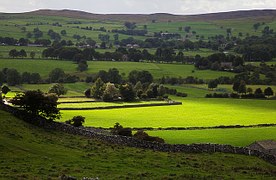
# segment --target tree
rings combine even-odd
[[[270,97],[268,96],[272,96],[274,93],[271,87],[267,87],[264,91],[264,95]]]
[[[108,81],[112,83],[119,84],[120,84],[122,80],[122,76],[119,74],[119,70],[115,68],[110,68],[112,69],[109,69],[107,73]]]
[[[113,83],[108,83],[107,82],[106,87],[104,91],[102,97],[104,102],[105,101],[109,102],[113,101],[118,98],[119,94],[119,90],[117,89]]]
[[[1,90],[4,95],[4,97],[5,97],[7,93],[11,91],[11,90],[8,86],[4,85],[1,89]]]
[[[22,49],[18,52],[18,56],[22,58],[27,57],[27,54],[25,50],[23,49]]]
[[[122,84],[124,85],[120,85],[119,90],[123,100],[127,102],[129,102],[135,100],[135,92],[131,84]]]
[[[253,89],[249,87],[248,87],[246,91],[248,94],[252,94],[253,93]]]
[[[9,56],[13,58],[17,57],[18,55],[18,51],[15,49],[13,49],[9,51]]]
[[[30,56],[33,60],[35,56],[35,52],[33,51],[30,52]]]
[[[20,93],[15,96],[11,101],[12,105],[18,106],[22,108],[27,112],[33,115],[38,116],[38,115],[45,118],[46,119],[51,121],[60,118],[60,113],[58,108],[57,107],[57,102],[58,98],[56,95],[52,94],[45,94],[39,90],[36,90],[32,91],[27,91],[24,93]]]
[[[78,64],[78,70],[81,72],[85,71],[89,68],[88,67],[87,61],[82,60],[82,62],[81,60]]]
[[[7,72],[6,77],[7,77],[6,81],[7,79],[7,84],[10,86],[14,86],[20,84],[21,82],[21,76],[19,72],[15,69],[8,69]]]
[[[98,78],[93,85],[91,89],[91,94],[93,98],[95,98],[100,99],[102,96],[105,89],[105,83],[100,79],[102,78]]]
[[[90,98],[91,96],[91,89],[89,88],[85,90],[84,93],[87,98]]]
[[[76,127],[78,127],[82,126],[85,121],[85,117],[81,116],[75,116],[70,120],[66,121],[66,123]]]
[[[50,83],[53,83],[62,81],[65,76],[65,74],[63,70],[59,68],[56,68],[50,72],[49,77]]]
[[[116,135],[127,136],[132,136],[132,132],[131,128],[123,128],[123,126],[118,123],[115,123],[114,128],[111,130],[112,134]]]
[[[58,84],[60,83],[56,84],[55,84],[51,87],[50,88],[48,92],[49,93],[53,93],[57,95],[59,97],[61,95],[65,95],[67,93],[67,89],[62,85],[64,84]]]
[[[140,71],[134,70],[130,72],[128,76],[129,83],[130,81],[132,84],[136,84],[139,80],[142,84],[146,83],[150,83],[153,82],[153,77],[151,73],[147,71],[143,70],[144,71]]]
[[[62,36],[66,36],[67,33],[66,30],[61,30],[61,32],[60,32]]]
[[[233,91],[238,92],[239,87],[240,85],[240,81],[237,81],[233,83],[233,88],[232,86]]]
[[[264,96],[263,92],[261,88],[257,88],[254,93],[254,96],[257,98],[265,98],[265,94]]]
[[[246,85],[245,81],[242,80],[240,83],[239,87],[238,88],[238,93],[245,94],[246,92]]]
[[[208,87],[209,89],[214,90],[212,89],[217,88],[218,84],[217,80],[211,80],[210,82],[209,80]]]

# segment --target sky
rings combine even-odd
[[[276,9],[276,0],[0,0],[0,12],[9,12],[7,13],[16,12],[24,12],[36,10],[41,9],[65,9],[80,10],[93,13],[108,14],[127,14],[125,13],[135,14],[139,13],[140,14],[163,13],[180,14],[186,15],[189,14],[203,14],[207,13],[220,12],[240,10],[261,9]]]

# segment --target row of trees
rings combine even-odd
[[[66,74],[62,69],[58,68],[56,68],[51,71],[46,79],[42,79],[42,78],[39,73],[35,73],[25,72],[21,73],[16,70],[17,69],[9,68],[5,68],[0,71],[0,85],[4,83],[6,83],[10,86],[21,85],[19,84],[25,83],[30,84],[49,83],[71,83],[78,82],[79,78],[78,77],[74,75]]]

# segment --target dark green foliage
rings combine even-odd
[[[12,90],[7,86],[5,84],[1,89],[2,93],[5,95]]]
[[[119,91],[115,86],[113,83],[107,83],[105,87],[106,87],[103,93],[102,97],[103,101],[110,102],[111,102],[118,99],[119,95]]]
[[[122,84],[124,85],[120,85],[119,90],[123,100],[127,102],[134,101],[136,96],[135,97],[135,92],[131,84]]]
[[[70,120],[66,121],[66,123],[76,127],[78,127],[82,126],[85,121],[85,117],[81,116],[75,116]]]
[[[35,56],[35,52],[33,51],[30,52],[30,56],[33,60]]]
[[[271,87],[267,87],[264,91],[264,95],[270,97],[268,96],[272,96],[274,93]]]
[[[116,135],[127,136],[132,136],[132,132],[131,128],[123,128],[123,126],[118,123],[117,123],[113,126],[115,127],[111,130],[112,134]]]
[[[9,56],[13,58],[14,58],[18,56],[18,51],[16,49],[12,49],[11,51],[10,49]]]
[[[246,86],[245,81],[241,81],[239,86],[238,89],[238,93],[245,94],[246,92]]]
[[[132,84],[136,84],[139,80],[142,84],[146,83],[150,83],[153,82],[153,77],[151,73],[147,71],[143,71],[145,70],[141,71],[134,70],[130,72],[128,76],[129,83],[130,81]]]
[[[210,89],[212,89],[217,88],[218,84],[217,80],[211,80],[210,82],[209,80],[208,87]]]
[[[17,85],[21,83],[21,76],[19,72],[15,69],[8,69],[6,74],[7,80],[6,78],[7,83],[9,86],[13,86]]]
[[[58,108],[57,107],[57,100],[58,100],[57,96],[56,96],[52,94],[45,94],[39,90],[36,90],[32,91],[27,91],[24,93],[20,93],[15,96],[11,101],[12,105],[18,106],[24,109],[25,111],[34,115],[39,115],[49,120],[53,120],[61,118],[60,117],[60,113]]]
[[[91,89],[89,88],[87,89],[86,89],[84,93],[87,98],[90,98],[91,96]]]
[[[265,98],[265,94],[264,96],[263,92],[261,88],[257,88],[254,93],[255,98]]]
[[[145,132],[141,130],[140,130],[138,131],[134,134],[134,136],[135,138],[147,141],[153,141],[161,143],[165,143],[164,139],[160,138],[161,137],[156,137],[150,136]]]
[[[78,64],[78,70],[81,72],[85,71],[89,68],[88,67],[87,61],[82,60],[82,62],[81,60]]]
[[[63,70],[59,68],[56,68],[50,72],[49,77],[50,83],[56,83],[62,81],[62,80],[65,76],[65,74]]]
[[[105,85],[103,81],[102,82],[101,78],[98,78],[93,85],[91,89],[91,93],[92,97],[99,99],[102,98],[103,93],[105,89]]]
[[[59,84],[55,84],[51,87],[50,88],[48,92],[51,93],[53,93],[57,95],[57,96],[64,95],[67,93],[67,89],[62,85],[64,84],[57,83]]]

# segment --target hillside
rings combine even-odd
[[[260,178],[273,179],[276,174],[276,167],[257,158],[239,155],[225,154],[220,153],[210,154],[163,153],[125,147],[121,147],[104,143],[78,136],[74,136],[59,132],[44,130],[26,123],[1,110],[0,111],[0,118],[1,122],[0,127],[0,179],[37,179],[56,178],[64,174],[80,178],[83,177],[98,177],[101,179],[124,179],[128,178],[133,179],[137,178],[148,179],[163,179],[172,178],[177,179],[194,178],[198,179],[207,178],[214,178],[218,179],[231,178],[235,179],[240,178],[246,179],[251,178]]]
[[[39,10],[31,12],[23,13],[24,14],[32,15],[55,16],[60,16],[64,17],[75,18],[95,20],[99,20],[122,21],[146,22],[154,20],[158,22],[177,21],[207,21],[220,20],[231,19],[252,18],[262,18],[269,17],[273,19],[276,17],[276,10],[261,10],[239,11],[226,12],[194,15],[176,15],[163,13],[149,14],[95,14],[82,11],[70,10],[64,9],[66,10],[56,10],[42,9],[44,10]]]

